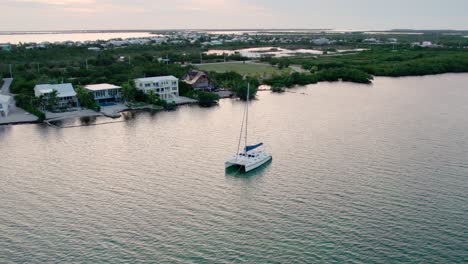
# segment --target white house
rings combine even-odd
[[[114,102],[120,101],[122,97],[122,87],[106,83],[102,83],[104,84],[97,84],[87,85],[83,88],[85,89],[92,93],[94,97],[94,99],[97,103]]]
[[[140,78],[134,80],[136,88],[141,90],[147,94],[151,89],[157,94],[158,94],[161,99],[167,100],[176,99],[179,95],[179,87],[178,83],[179,79],[173,76],[160,76],[158,77]]]
[[[62,84],[39,84],[34,87],[35,96],[37,97],[44,96],[47,101],[47,96],[55,90],[57,93],[58,101],[56,106],[59,108],[64,108],[75,107],[79,106],[79,101],[78,103],[77,95],[71,83],[66,83]]]
[[[442,45],[435,44],[430,41],[424,41],[422,42],[414,42],[412,43],[412,47],[416,46],[428,48],[435,48],[442,47]]]
[[[364,43],[378,43],[379,41],[377,39],[373,38],[367,38],[362,41]]]
[[[316,38],[318,39],[313,39],[312,42],[317,45],[328,45],[330,44],[330,40],[326,38]]]
[[[7,117],[9,113],[12,101],[12,100],[11,96],[4,95],[0,95],[0,117]]]

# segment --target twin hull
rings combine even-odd
[[[272,159],[272,156],[266,153],[262,152],[258,153],[248,153],[247,155],[243,154],[240,154],[225,162],[225,168],[227,168],[237,166],[244,168],[245,172],[248,172],[257,168],[264,164]]]

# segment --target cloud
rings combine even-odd
[[[249,2],[240,0],[176,0],[175,7],[176,10],[183,11],[211,12],[215,12],[232,14],[237,13],[238,15],[242,14],[247,15],[259,15],[259,13],[267,14],[267,10],[265,7],[259,6]],[[252,14],[253,11],[256,14]]]
[[[36,3],[48,5],[56,5],[60,6],[69,5],[85,5],[94,4],[98,1],[94,0],[16,0],[17,2],[32,3]]]
[[[31,8],[41,9],[43,11],[54,11],[59,10],[71,16],[88,15],[99,13],[113,13],[117,14],[132,13],[139,13],[147,11],[144,6],[135,5],[130,1],[127,2],[123,1],[118,5],[115,0],[99,0],[101,1],[93,0],[15,0],[15,3],[20,3],[27,4]]]

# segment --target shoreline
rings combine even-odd
[[[86,117],[106,117],[112,119],[116,119],[121,117],[121,113],[126,112],[135,112],[148,110],[149,111],[164,111],[164,108],[156,109],[152,106],[144,105],[146,106],[134,107],[129,107],[127,106],[119,108],[115,113],[115,115],[107,113],[104,113],[102,109],[101,112],[95,112],[92,110],[87,109],[83,111],[93,111],[93,113],[85,114],[77,112],[67,112],[70,114],[68,116],[64,116],[52,118],[48,118],[42,121],[37,120],[33,121],[15,121],[3,123],[0,123],[0,128],[4,126],[22,125],[45,124],[50,125],[48,122],[52,122],[70,119]],[[390,76],[376,76],[374,77],[386,79],[416,78],[437,76],[452,75],[459,75],[468,74],[463,72],[451,72],[449,73],[442,73],[425,75],[407,76],[392,77]],[[196,102],[184,102],[177,104],[177,106],[186,105],[193,105],[198,103]],[[263,92],[270,91],[272,90],[266,89],[258,89],[258,92]],[[220,100],[227,99],[233,99],[236,97],[220,97]],[[318,82],[318,83],[303,85],[304,87],[310,85],[315,85],[323,82]],[[299,86],[295,86],[287,89],[294,89]],[[354,83],[360,85],[370,85],[366,84]],[[74,115],[69,113],[79,113]],[[51,125],[51,126],[56,127],[58,126]]]
[[[30,124],[45,124],[54,127],[58,128],[62,128],[51,123],[54,122],[61,121],[71,119],[81,118],[96,117],[104,117],[112,119],[116,119],[121,117],[121,113],[127,112],[150,111],[164,111],[164,108],[159,106],[149,105],[130,107],[126,105],[117,104],[113,106],[103,107],[100,112],[96,112],[92,110],[88,109],[84,109],[79,111],[60,113],[53,113],[57,117],[46,118],[45,120],[41,121],[30,122]],[[197,101],[192,101],[185,100],[178,103],[177,106],[186,105],[190,105],[197,104]],[[29,124],[26,122],[18,122],[16,123],[12,123],[0,124],[0,126],[4,125]]]

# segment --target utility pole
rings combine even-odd
[[[10,74],[10,78],[13,78],[12,69],[12,64],[9,65]]]
[[[203,64],[203,61],[202,54],[200,51],[200,64]]]
[[[39,73],[40,72],[39,63],[37,63],[37,72]]]
[[[86,70],[90,69],[89,68],[88,63],[88,58],[86,58]]]

